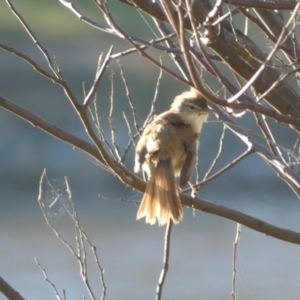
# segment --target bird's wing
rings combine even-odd
[[[193,141],[193,142],[189,144],[187,149],[186,150],[186,157],[181,169],[179,183],[179,187],[182,189],[188,182],[193,172],[194,166],[195,168],[197,153],[197,147],[196,140]]]
[[[153,153],[157,151],[159,147],[157,141],[156,143],[157,128],[159,124],[160,126],[161,121],[159,117],[156,117],[153,122],[147,125],[142,134],[138,142],[136,147],[135,158],[135,165],[134,170],[135,172],[139,172],[146,159],[147,154],[149,153]]]
[[[136,147],[135,160],[134,172],[136,172],[136,173],[140,171],[143,164],[145,160],[145,157],[147,153],[146,143],[146,139],[145,136],[141,136],[141,137]]]
[[[178,136],[178,131],[180,127],[185,126],[182,122],[178,115],[172,112],[168,111],[161,114],[155,118],[153,122],[147,125],[136,147],[135,164],[135,172],[139,171],[144,162],[150,159],[152,163],[157,164],[160,160],[164,160],[169,159],[173,152],[173,149],[176,149],[180,143]]]

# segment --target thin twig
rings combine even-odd
[[[167,48],[159,44],[160,42],[170,38],[174,36],[173,33],[168,36],[156,39],[153,39],[149,41],[133,36],[128,35],[129,39],[139,44],[141,44],[133,48],[120,52],[116,54],[112,55],[112,58],[117,58],[134,52],[138,52],[138,48],[142,50],[149,48],[153,48],[164,51],[169,52],[177,53],[181,53],[180,49],[176,48]],[[64,5],[64,6],[71,10],[72,13],[76,16],[83,22],[93,27],[106,33],[115,35],[120,37],[120,33],[113,28],[100,25],[99,23],[93,21],[82,14],[76,7],[73,3],[62,0],[58,1]]]
[[[68,194],[68,200],[71,206],[72,212],[71,210],[71,215],[70,215],[74,223],[75,229],[75,238],[77,246],[77,260],[79,264],[80,268],[80,273],[83,281],[90,296],[93,300],[96,300],[96,296],[95,296],[90,284],[88,275],[87,266],[87,253],[84,241],[84,232],[79,222],[79,220],[77,212],[75,208],[75,204],[73,200],[72,199],[71,191],[66,175],[65,178],[66,191]]]
[[[40,205],[43,214],[48,226],[53,230],[55,234],[71,252],[76,259],[79,265],[80,273],[82,279],[91,298],[91,299],[95,300],[97,299],[93,291],[89,281],[88,272],[87,266],[88,266],[86,245],[85,242],[89,245],[95,259],[95,262],[98,267],[100,274],[100,281],[102,285],[102,299],[104,299],[106,292],[106,287],[104,279],[104,271],[101,266],[99,260],[97,253],[96,248],[91,242],[80,224],[77,212],[76,213],[75,205],[72,199],[71,190],[66,176],[64,182],[66,192],[68,196],[66,200],[67,200],[70,205],[70,209],[68,211],[69,215],[74,223],[75,230],[76,252],[73,248],[60,234],[58,230],[54,226],[51,221],[46,212],[46,206],[43,199],[43,184],[44,180],[47,180],[47,184],[51,184],[48,179],[46,174],[46,170],[44,170],[41,177],[40,181],[38,201]],[[51,186],[52,189],[56,187]],[[44,278],[47,278],[46,274]]]
[[[46,71],[42,68],[34,61],[29,57],[23,53],[11,47],[9,47],[1,43],[0,44],[0,48],[20,58],[30,65],[31,67],[41,75],[54,82],[59,84],[63,84],[62,80],[57,78],[58,77],[54,76]]]
[[[49,66],[53,73],[58,79],[62,79],[61,73],[57,67],[57,64],[53,62],[52,61],[47,51],[38,40],[31,30],[22,17],[16,10],[13,6],[10,0],[5,0],[9,7],[12,12],[17,18],[28,34],[31,39],[32,39],[34,43],[38,48],[44,56]]]
[[[99,194],[98,193],[98,197],[107,201],[116,201],[129,203],[133,204],[138,205],[141,203],[140,200],[130,200],[126,198],[115,198],[103,196]],[[133,197],[135,197],[134,195]]]
[[[300,122],[299,118],[282,114],[278,112],[273,109],[250,102],[245,102],[239,103],[233,102],[231,103],[220,99],[211,95],[205,94],[210,101],[215,104],[222,106],[227,107],[238,110],[247,110],[258,113],[263,114],[279,122],[297,127],[300,127]],[[75,96],[67,84],[65,80],[60,80],[45,71],[37,65],[34,61],[24,54],[10,47],[8,47],[0,43],[0,48],[22,59],[34,68],[38,73],[59,85],[64,89],[65,93],[72,104],[76,109],[76,110],[80,110],[80,106],[77,101]],[[9,103],[9,101],[3,97],[0,96],[0,104],[7,109],[14,112],[17,107],[15,104]],[[25,112],[28,116],[29,111]],[[201,90],[201,92],[205,92],[205,90]],[[22,108],[23,112],[26,110]]]
[[[253,149],[249,148],[239,156],[233,160],[221,169],[209,177],[193,186],[195,187],[193,188],[199,189],[209,182],[213,180],[222,174],[227,171],[238,163],[242,160],[246,158],[249,154],[253,153]],[[189,190],[190,189],[187,189],[182,192],[185,192]]]
[[[97,88],[106,69],[111,59],[111,55],[113,50],[113,46],[111,46],[108,51],[104,60],[101,66],[101,67],[98,65],[95,77],[94,82],[89,92],[85,98],[83,102],[83,106],[86,107],[90,104],[89,103],[96,92]],[[100,54],[98,62],[99,60],[99,63],[102,57],[102,54]]]
[[[139,46],[136,41],[126,34],[116,23],[109,11],[104,2],[99,0],[93,0],[95,3],[103,13],[106,20],[109,25],[116,35],[123,39],[124,39],[131,45],[135,48],[137,49],[138,53],[149,61],[156,66],[162,69],[174,78],[185,84],[190,85],[190,82],[179,76],[169,68],[159,65],[161,64],[149,55],[142,49]]]
[[[264,135],[265,140],[267,143],[271,152],[275,155],[277,155],[276,149],[274,145],[276,144],[275,140],[270,129],[267,125],[268,125],[265,118],[261,118],[263,117],[256,113],[254,113],[254,115],[257,125],[262,133],[263,137]]]
[[[292,163],[291,155],[288,153],[289,158],[290,160],[290,164],[292,168],[296,168],[296,171],[299,172],[299,166],[300,168],[299,159],[300,143],[300,136],[298,135],[294,144],[293,149],[293,153],[297,153],[294,155],[296,156],[295,159],[296,162],[294,163]]]
[[[73,213],[73,218],[78,236],[77,238],[79,241],[78,246],[79,244],[79,251],[81,259],[82,265],[82,272],[83,270],[82,276],[89,291],[90,295],[94,295],[93,294],[88,278],[87,267],[87,253],[84,241],[86,241],[90,248],[93,254],[95,261],[100,273],[100,280],[102,287],[102,294],[101,299],[103,300],[106,295],[106,286],[104,278],[104,270],[101,266],[99,258],[97,252],[97,248],[92,243],[83,228],[80,224],[78,215],[76,210],[74,201],[72,200],[71,191],[66,176],[65,179],[66,184],[67,188],[67,191],[69,195],[69,201],[71,205]]]
[[[164,284],[164,283],[169,266],[170,245],[170,239],[172,228],[172,224],[174,223],[170,219],[166,227],[165,238],[164,252],[163,267],[160,276],[157,286],[156,293],[156,300],[160,300],[162,295],[162,291]]]
[[[113,154],[115,158],[118,162],[121,162],[121,156],[119,146],[116,140],[116,136],[115,133],[116,131],[114,125],[114,116],[113,118],[114,110],[114,80],[113,73],[112,73],[110,78],[111,80],[111,85],[110,104],[110,109],[108,119],[110,127],[112,144],[113,144],[114,148],[114,150]]]
[[[268,39],[270,39],[275,45],[276,41],[276,38],[269,30],[267,26],[256,17],[248,11],[248,9],[240,7],[238,8],[241,12],[245,16],[246,20],[251,20],[260,30],[266,34]],[[284,44],[282,46],[281,44],[281,49],[294,59],[296,59],[297,56],[295,50],[294,52],[288,47]]]
[[[58,231],[54,226],[50,220],[46,212],[46,206],[43,199],[43,184],[44,180],[47,180],[49,182],[47,178],[46,171],[46,169],[44,169],[41,176],[39,184],[39,188],[38,201],[39,204],[45,220],[47,225],[50,227],[55,234],[70,251],[72,254],[73,255],[76,257],[76,253],[72,246],[62,237]]]
[[[233,244],[233,265],[232,284],[232,290],[231,295],[233,300],[237,300],[236,291],[236,279],[237,267],[236,269],[237,263],[237,253],[238,245],[240,240],[241,232],[241,224],[237,223],[236,231],[236,235],[235,240]]]
[[[54,291],[55,295],[58,300],[63,300],[60,295],[55,285],[49,278],[46,271],[41,265],[37,258],[35,256],[35,260],[38,266],[42,272],[46,281],[48,282]]]
[[[131,128],[130,123],[128,120],[126,115],[125,112],[122,112],[123,117],[125,122],[128,129],[128,133],[129,137],[130,138],[126,147],[124,151],[124,153],[122,157],[121,162],[124,163],[126,156],[132,145],[136,146],[135,145],[135,143],[134,138],[139,135],[137,134],[134,136],[132,136]]]
[[[274,81],[272,85],[265,91],[262,94],[258,95],[257,96],[255,100],[256,100],[256,103],[260,102],[263,99],[268,95],[273,92],[276,91],[276,87],[281,83],[285,81],[289,76],[294,74],[300,71],[300,68],[295,68],[287,73],[283,74],[280,75],[276,81]]]
[[[154,107],[157,99],[159,88],[162,76],[162,69],[160,69],[159,72],[158,78],[157,78],[155,90],[153,100],[152,98],[150,109],[148,114],[144,122],[143,127],[143,128],[149,123],[153,116],[154,111]],[[162,60],[160,60],[160,61],[162,65]],[[139,134],[141,133],[139,132],[138,132]]]
[[[90,107],[89,105],[89,111],[94,125],[97,130],[99,138],[103,141],[104,140],[103,135],[103,131],[101,129],[100,116],[99,118],[97,103],[97,93],[95,93],[93,101],[93,107]]]
[[[227,100],[228,102],[232,102],[239,98],[246,91],[258,78],[260,76],[271,60],[280,47],[286,40],[289,34],[288,29],[288,27],[294,18],[296,13],[298,12],[300,4],[300,2],[298,2],[295,8],[295,9],[291,15],[290,18],[286,24],[283,28],[280,35],[277,40],[272,50],[269,54],[265,60],[257,70],[252,76],[250,79],[248,79],[246,83],[242,89],[234,95]]]
[[[132,114],[133,119],[135,128],[138,132],[139,130],[139,126],[137,120],[137,116],[135,107],[132,101],[132,100],[129,88],[125,75],[123,67],[120,60],[117,60],[117,62],[119,66],[121,78],[122,78],[126,93],[126,94],[128,101]]]
[[[219,143],[219,148],[217,153],[210,167],[207,171],[203,179],[203,181],[206,180],[211,173],[215,167],[217,163],[220,158],[223,151],[223,147],[224,141],[226,130],[226,126],[223,126],[223,128]]]
[[[165,41],[165,45],[166,44],[168,49],[177,48],[181,51],[179,53],[175,53],[171,51],[167,51],[174,63],[181,73],[186,80],[190,81],[190,78],[184,61],[182,57],[182,52],[178,47],[173,41],[169,39]],[[163,22],[160,22],[153,18],[153,20],[158,29],[163,36],[164,37],[169,36],[170,32],[167,27]]]

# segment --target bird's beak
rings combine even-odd
[[[198,111],[202,114],[207,114],[212,115],[210,114],[215,114],[215,112],[211,109],[207,107],[208,108],[203,108],[200,110]]]

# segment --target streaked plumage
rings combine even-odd
[[[151,123],[147,125],[136,147],[135,166],[135,172],[139,172],[141,168],[148,174],[148,180],[146,189],[137,214],[137,219],[145,217],[147,223],[154,224],[157,220],[159,225],[165,225],[171,219],[174,223],[178,223],[182,219],[183,213],[176,181],[175,176],[179,176],[179,187],[182,188],[187,184],[192,174],[196,161],[198,150],[198,136],[210,110],[208,110],[206,100],[193,91],[183,93],[175,98],[169,110],[157,116]]]

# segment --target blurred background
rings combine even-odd
[[[98,250],[100,262],[105,271],[105,280],[107,288],[107,299],[153,299],[162,265],[164,234],[165,228],[145,225],[143,220],[135,221],[137,205],[123,200],[139,201],[142,195],[124,186],[117,179],[88,160],[69,145],[57,140],[3,109],[0,113],[0,273],[25,299],[54,299],[55,295],[33,258],[37,258],[60,293],[65,290],[68,299],[82,299],[86,292],[80,278],[77,263],[70,253],[47,226],[37,201],[40,176],[45,168],[52,187],[42,193],[46,202],[51,202],[55,193],[62,195],[63,179],[67,176],[81,224]],[[232,222],[215,216],[186,209],[184,220],[173,228],[169,271],[163,293],[163,299],[231,299],[232,261],[236,224]],[[41,0],[14,0],[13,3],[50,56],[55,58],[76,97],[81,101],[83,97],[83,81],[87,89],[92,85],[99,55],[114,44],[114,54],[131,48],[126,42],[90,27],[82,22],[57,1]],[[199,197],[236,209],[278,226],[298,231],[300,227],[300,203],[293,194],[274,174],[259,157],[252,155],[219,178],[201,189]],[[299,299],[300,247],[279,241],[242,227],[237,259],[237,295],[239,299]],[[61,89],[39,75],[23,61],[0,50],[0,95],[37,114],[52,123],[88,141],[79,119]],[[100,85],[98,95],[98,112],[105,133],[110,140],[110,129],[107,120],[110,101],[111,80],[114,79],[115,119],[116,136],[122,152],[128,141],[128,131],[122,116],[123,111],[132,119],[118,64],[112,61]],[[146,117],[153,97],[159,70],[137,55],[127,55],[121,60],[140,125]],[[50,72],[45,60],[3,0],[0,4],[0,42],[23,52]],[[109,5],[116,21],[129,34],[149,40],[153,34],[145,24],[141,15],[131,8],[117,1],[110,1]],[[217,152],[222,126],[211,116],[201,135],[200,159],[201,175],[205,173]],[[155,114],[168,108],[173,98],[187,88],[164,73],[160,84]],[[58,200],[48,213],[55,225],[69,242],[74,246],[74,230],[67,210]],[[245,150],[245,146],[228,131],[224,143],[223,154],[217,167],[222,167]],[[106,25],[101,14],[91,1],[77,1],[72,2],[88,17],[101,24]],[[97,270],[89,253],[90,280],[96,295],[100,298],[101,292]],[[280,126],[277,131],[284,145],[291,148],[297,136]],[[134,151],[130,151],[125,161],[127,167],[132,170]],[[246,115],[240,122],[249,125],[253,120]],[[163,62],[171,67],[171,62],[168,57],[163,57]],[[254,39],[264,38],[253,33]]]

